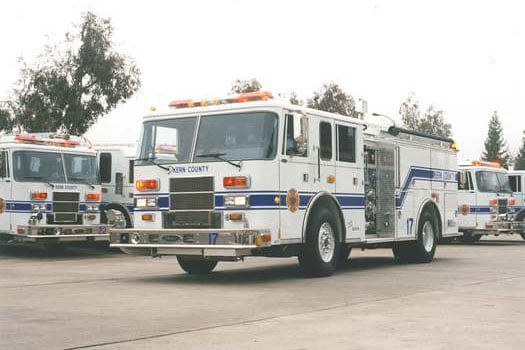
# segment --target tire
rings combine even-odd
[[[459,238],[462,242],[469,243],[474,243],[480,240],[482,236],[481,234],[473,234],[472,232],[468,231],[467,231],[463,233],[463,235]]]
[[[102,215],[101,222],[106,223],[110,225],[115,228],[131,228],[133,225],[129,213],[125,210],[118,204],[111,203],[106,205],[103,211],[102,210]]]
[[[306,277],[324,277],[332,275],[337,266],[337,263],[340,258],[340,244],[338,240],[340,236],[340,225],[335,213],[324,206],[315,210],[309,220],[306,235],[306,241],[299,256],[299,263]]]
[[[347,262],[351,253],[352,247],[346,246],[342,246],[340,250],[339,256],[339,260],[338,262],[339,264],[343,264]]]
[[[396,261],[406,263],[428,263],[432,261],[434,256],[439,236],[438,227],[435,217],[430,211],[426,210],[419,218],[418,229],[418,236],[417,241],[394,244],[393,251]]]
[[[189,258],[182,256],[177,256],[178,263],[184,271],[190,274],[209,274],[216,266],[218,262],[217,261],[191,258]]]
[[[525,240],[525,233],[522,233],[520,234],[522,238],[523,239]]]

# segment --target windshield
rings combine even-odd
[[[195,145],[194,158],[190,159],[193,147],[195,130],[197,123],[197,117],[183,118],[168,120],[145,122],[138,156],[137,165],[151,164],[154,160],[156,164],[214,161],[260,159],[269,159],[275,157],[277,146],[277,130],[278,120],[275,113],[263,112],[253,112],[249,113],[243,113],[219,115],[210,115],[201,117],[197,138]]]
[[[195,152],[195,161],[212,160],[218,157],[231,160],[264,159],[269,159],[274,157],[276,152],[277,128],[277,119],[274,113],[260,112],[255,113],[249,113],[215,116],[208,116],[202,117],[198,134]]]
[[[16,181],[37,182],[74,183],[80,183],[95,184],[99,183],[97,170],[96,157],[92,156],[76,154],[65,154],[49,152],[27,151],[15,151],[13,157],[14,176]]]
[[[509,183],[507,175],[503,173],[491,171],[476,171],[476,180],[479,192],[511,193],[511,189]]]
[[[154,161],[158,163],[171,163],[188,162],[190,158],[197,118],[192,116],[191,118],[183,118],[168,120],[150,122],[146,122],[144,126],[139,156],[136,165],[148,164],[148,161]]]

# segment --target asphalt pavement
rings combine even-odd
[[[100,248],[75,247],[58,256],[33,247],[14,247],[0,251],[0,349],[365,349],[523,349],[525,342],[525,242],[520,236],[485,238],[474,244],[451,243],[439,246],[434,261],[429,264],[395,264],[390,249],[352,251],[351,259],[330,278],[303,279],[295,258],[249,258],[239,263],[220,263],[212,274],[205,276],[184,275],[174,258],[157,259],[124,255],[118,252]]]

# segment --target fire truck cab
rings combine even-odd
[[[362,120],[302,107],[273,99],[270,93],[259,92],[206,101],[174,101],[170,105],[173,109],[145,116],[135,169],[135,190],[134,229],[112,229],[111,237],[112,246],[128,251],[142,251],[153,256],[175,255],[184,270],[190,273],[208,273],[221,261],[236,261],[248,256],[297,257],[303,269],[309,276],[324,276],[332,274],[338,263],[347,259],[352,247],[391,247],[397,260],[416,262],[432,261],[438,238],[457,236],[457,172],[456,153],[452,140],[419,134],[391,126],[376,125]]]
[[[463,233],[461,240],[468,242],[476,242],[484,235],[492,235],[520,233],[523,229],[523,223],[515,220],[514,206],[518,203],[513,195],[506,170],[496,162],[476,161],[459,165],[458,199],[459,221],[459,230]]]
[[[515,170],[508,172],[509,182],[514,197],[516,202],[514,206],[511,206],[512,213],[516,216],[514,218],[516,222],[521,222],[525,221],[525,170]],[[522,239],[525,239],[525,227],[521,232]]]
[[[98,156],[102,196],[103,220],[113,226],[125,228],[129,228],[133,226],[133,218],[132,214],[133,210],[134,168],[134,161],[136,154],[136,146],[133,144],[95,144],[94,149],[98,151]]]
[[[5,243],[41,243],[50,250],[60,250],[65,246],[61,243],[77,241],[109,241],[109,228],[100,222],[100,212],[101,192],[96,159],[96,152],[91,149],[80,139],[68,136],[49,134],[21,134],[0,136],[0,242]]]

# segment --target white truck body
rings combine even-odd
[[[131,227],[133,224],[133,217],[132,213],[134,208],[133,196],[134,182],[134,161],[136,154],[136,145],[132,144],[95,144],[94,148],[98,153],[98,158],[100,173],[100,177],[102,188],[102,200],[103,208],[111,208],[121,214],[126,222],[124,227]]]
[[[80,140],[49,134],[24,134],[22,135],[4,135],[0,137],[0,240],[4,243],[13,243],[36,242],[52,245],[56,243],[76,241],[109,241],[109,228],[100,222],[101,187],[98,178],[98,171],[95,151],[81,144]]]
[[[388,246],[421,240],[419,227],[422,213],[431,211],[436,223],[431,239],[458,236],[457,213],[457,180],[456,151],[451,148],[451,140],[434,139],[368,123],[358,119],[324,112],[273,100],[244,102],[242,97],[230,103],[210,102],[211,106],[191,107],[195,104],[174,104],[179,108],[145,117],[138,158],[135,163],[134,229],[116,229],[111,231],[111,244],[126,251],[141,250],[154,256],[173,255],[211,260],[237,260],[250,255],[275,256],[300,256],[309,245],[310,230],[321,207],[329,208],[340,224],[337,228],[322,226],[319,234],[330,238],[333,230],[336,238],[319,239],[320,251],[326,250],[326,257],[332,257],[330,250],[335,243],[337,249],[384,245]],[[433,253],[435,248],[432,240],[429,244]]]
[[[515,221],[520,222],[525,221],[525,170],[514,170],[508,172],[509,181],[511,189],[513,193],[512,194],[515,199],[515,205],[511,206],[511,210],[514,217]],[[521,236],[525,239],[525,227],[521,232]]]

